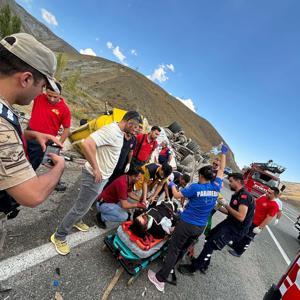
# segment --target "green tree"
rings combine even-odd
[[[64,70],[67,64],[67,56],[63,53],[59,53],[57,56],[57,67],[55,76],[57,80],[61,80],[62,79],[61,76],[62,78],[62,73]]]
[[[12,15],[11,10],[9,5],[7,4],[0,9],[0,38],[2,38],[11,34],[20,32],[21,28],[21,20],[18,16],[14,15]]]

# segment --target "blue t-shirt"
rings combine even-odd
[[[189,203],[181,215],[181,219],[186,222],[198,226],[205,226],[208,220],[210,213],[214,207],[216,203],[218,196],[222,186],[222,179],[217,177],[216,179],[208,183],[204,184],[196,183],[192,184],[188,187],[181,190],[183,196],[189,199]]]

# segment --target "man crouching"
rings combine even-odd
[[[132,168],[126,174],[121,176],[116,179],[109,185],[104,189],[99,198],[100,200],[96,205],[98,213],[96,217],[99,227],[106,228],[106,222],[122,222],[128,220],[128,210],[134,208],[139,208],[143,209],[146,208],[143,203],[139,202],[140,198],[136,194],[132,192],[134,184],[139,180],[143,171],[140,169]],[[133,203],[128,201],[129,196],[133,200],[137,201]]]

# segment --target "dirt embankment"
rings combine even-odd
[[[282,195],[282,199],[292,203],[297,206],[300,207],[300,183],[286,182],[283,183],[286,185],[286,189]]]

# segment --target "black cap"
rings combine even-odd
[[[142,119],[140,114],[136,111],[129,111],[124,115],[122,120],[127,121],[131,120],[135,120],[140,123],[142,123]]]

